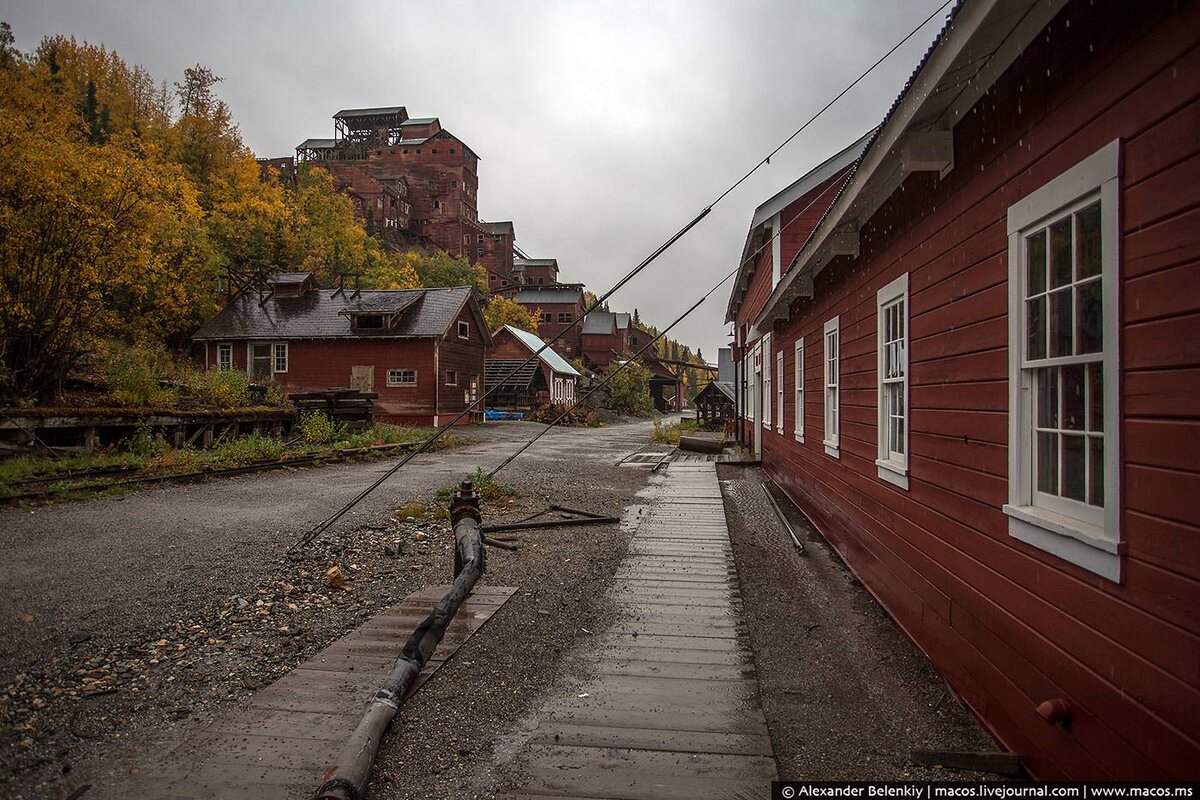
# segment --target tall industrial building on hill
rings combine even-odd
[[[341,110],[334,116],[335,128],[332,139],[307,139],[296,147],[295,164],[317,162],[332,174],[337,185],[349,193],[359,216],[383,239],[394,244],[426,243],[486,267],[493,290],[512,283],[514,230],[511,222],[480,222],[477,207],[479,157],[466,143],[442,127],[437,117],[410,118],[404,106]],[[278,158],[264,163],[283,167]]]

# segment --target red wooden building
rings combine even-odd
[[[536,334],[506,324],[493,334],[494,345],[486,358],[485,389],[490,392],[489,407],[510,410],[531,410],[542,406],[568,404],[575,401],[580,374]],[[535,353],[538,358],[529,361]]]
[[[513,300],[531,312],[540,314],[539,334],[549,341],[566,330],[566,335],[552,345],[556,351],[570,359],[579,356],[580,339],[578,326],[568,331],[572,324],[583,316],[586,310],[582,284],[558,284],[551,286],[522,286],[513,295]]]
[[[306,273],[274,276],[268,297],[242,292],[199,330],[192,340],[203,345],[205,368],[245,370],[255,382],[277,381],[289,392],[319,391],[339,386],[377,392],[376,417],[382,421],[442,425],[482,392],[485,351],[493,342],[470,287],[385,291],[381,290],[319,289]]]
[[[769,474],[786,490],[992,732],[1042,779],[1200,778],[1200,403],[1200,4],[967,0],[961,4],[860,156],[851,148],[849,165],[820,172],[782,210],[797,216],[778,246],[752,229],[747,255],[764,246],[735,289],[728,316],[735,324],[740,413]]]
[[[581,328],[581,351],[585,364],[591,369],[600,373],[606,370],[614,359],[620,359],[630,353],[631,314],[621,312],[609,312],[597,310],[587,315]]]

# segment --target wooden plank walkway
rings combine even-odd
[[[361,717],[365,701],[390,671],[409,636],[450,586],[431,586],[414,593],[362,625],[279,680],[255,694],[153,763],[144,764],[134,784],[120,787],[109,796],[137,796],[171,798],[301,798],[311,796]],[[465,602],[409,694],[417,691],[515,592],[517,588],[482,585]]]
[[[568,696],[551,699],[540,712],[540,722],[515,762],[523,782],[509,798],[766,798],[778,772],[760,703],[752,659],[738,621],[740,601],[722,499],[713,462],[672,462],[616,576],[612,592],[622,614],[618,622],[579,657],[589,678]]]

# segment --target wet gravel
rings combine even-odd
[[[765,477],[757,467],[720,466],[719,473],[761,695],[781,778],[799,780],[974,780],[995,778],[981,773],[911,766],[911,750],[996,751],[1000,748],[917,649],[842,562],[837,554],[781,494],[775,495],[807,552],[799,554],[766,500],[762,487]]]
[[[0,584],[0,797],[64,797],[90,783],[86,798],[105,796],[141,763],[288,671],[385,607],[423,586],[449,581],[453,539],[446,521],[395,511],[415,498],[431,502],[437,488],[453,484],[480,466],[489,469],[542,425],[514,423],[467,429],[478,444],[420,457],[298,558],[283,557],[285,547],[393,465],[396,459],[259,475],[52,507],[0,512],[0,550],[8,556]],[[522,587],[518,593],[406,706],[381,754],[373,797],[460,797],[486,793],[491,737],[529,706],[560,665],[560,654],[606,614],[603,591],[630,537],[618,524],[521,533],[522,549],[515,553],[490,550],[487,583]],[[645,445],[651,423],[642,421],[592,429],[560,429],[547,436],[500,475],[520,496],[484,509],[488,520],[515,519],[543,509],[549,501],[619,516],[648,478],[645,468],[613,468],[621,457]],[[345,576],[341,586],[329,585],[325,572],[336,565]]]

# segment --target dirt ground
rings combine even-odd
[[[995,776],[910,765],[910,752],[916,749],[959,751],[1002,751],[955,694],[803,516],[780,494],[775,495],[807,552],[800,555],[767,502],[762,486],[766,478],[758,468],[722,465],[719,473],[760,689],[781,778],[799,780],[979,780]]]
[[[0,551],[8,556],[0,580],[0,797],[63,797],[90,783],[86,798],[120,795],[116,785],[150,754],[171,745],[259,687],[270,683],[389,604],[426,585],[449,582],[453,537],[442,519],[397,517],[395,510],[416,496],[431,502],[436,491],[483,467],[488,470],[543,425],[505,422],[465,430],[478,444],[419,457],[298,558],[284,557],[285,547],[393,465],[396,459],[245,477],[51,507],[0,512]],[[556,655],[604,614],[598,603],[629,538],[619,524],[524,534],[517,553],[489,550],[488,583],[522,587],[516,597],[438,675],[406,708],[381,759],[377,797],[460,797],[462,777],[488,762],[488,733],[520,711],[556,667]],[[513,502],[484,508],[488,519],[507,519],[540,511],[551,501],[620,516],[646,480],[646,470],[613,467],[622,457],[647,445],[652,424],[648,420],[593,429],[558,429],[499,475],[521,493]],[[347,574],[346,590],[326,586],[323,573],[336,564]]]
[[[285,547],[389,468],[393,459],[155,489],[117,498],[0,513],[0,551],[7,555],[0,586],[0,797],[65,797],[90,784],[83,798],[120,796],[120,783],[150,756],[206,725],[217,714],[284,674],[376,612],[418,588],[450,579],[453,541],[446,521],[396,511],[415,496],[426,501],[479,466],[489,469],[542,426],[512,423],[468,429],[476,445],[420,457],[298,558],[283,557]],[[990,750],[997,746],[820,538],[793,515],[809,552],[797,556],[762,495],[760,472],[745,467],[722,467],[720,473],[761,693],[782,777],[821,779],[974,778],[978,775],[907,766],[911,749]],[[521,551],[489,551],[488,584],[520,586],[517,593],[402,710],[379,754],[370,798],[492,798],[501,754],[494,750],[550,688],[569,679],[564,654],[604,630],[612,615],[605,594],[632,534],[632,526],[615,524],[521,534]],[[625,517],[636,514],[649,476],[645,467],[615,467],[624,456],[651,447],[649,420],[590,429],[555,430],[501,475],[521,496],[484,509],[488,519],[513,519],[542,509],[551,501]],[[347,574],[345,589],[328,587],[323,572],[336,564]]]

